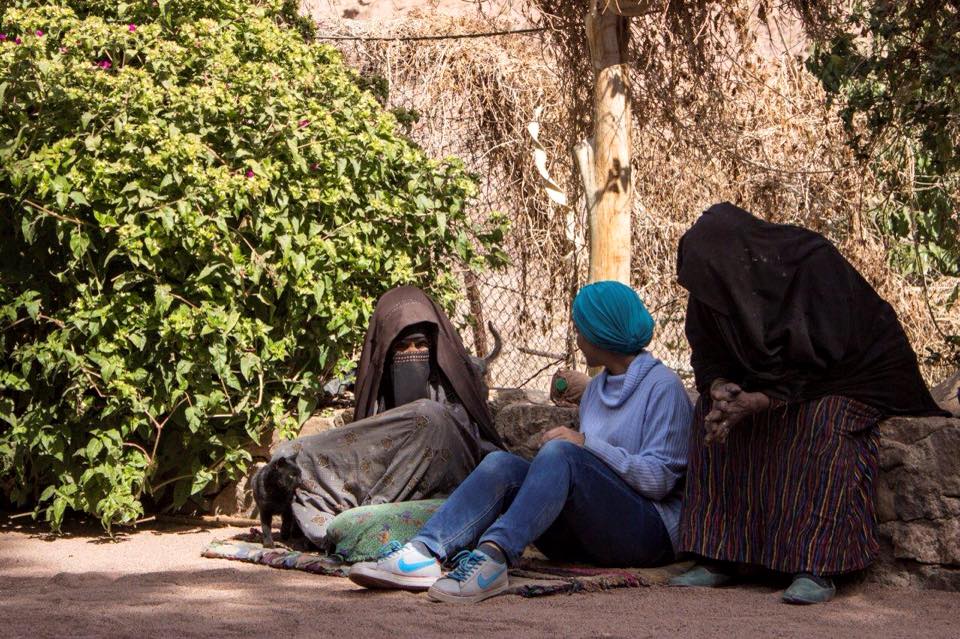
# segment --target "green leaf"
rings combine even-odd
[[[68,500],[61,496],[58,496],[54,501],[51,507],[48,511],[48,519],[51,526],[57,532],[61,527],[65,510],[68,505]]]
[[[86,235],[79,231],[76,231],[70,234],[70,246],[72,254],[78,259],[84,255],[90,245],[90,240]]]
[[[185,408],[185,417],[187,421],[187,425],[191,433],[196,433],[200,431],[201,425],[197,409],[192,406]]]
[[[86,457],[92,462],[103,449],[103,444],[98,437],[92,437],[89,441],[86,447]]]
[[[240,360],[240,367],[242,376],[248,381],[253,381],[253,376],[252,374],[254,369],[260,361],[258,357],[251,353],[245,353]]]
[[[39,299],[24,302],[24,306],[29,316],[32,320],[36,321],[39,314],[40,306],[41,303]]]
[[[89,203],[85,197],[82,192],[76,191],[72,191],[69,195],[70,199],[76,204],[80,205],[89,206]]]
[[[298,415],[298,426],[302,426],[312,414],[318,402],[316,398],[310,399],[300,398],[297,405]]]
[[[220,268],[224,266],[222,263],[212,263],[214,264],[209,264],[204,267],[199,274],[196,279],[197,282],[202,281],[208,276],[213,273]]]
[[[190,494],[193,495],[199,494],[212,481],[213,477],[212,473],[205,469],[198,472],[197,473],[194,478],[190,490]]]

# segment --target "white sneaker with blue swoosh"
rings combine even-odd
[[[378,559],[373,562],[362,562],[354,564],[351,568],[348,575],[351,581],[367,588],[400,589],[415,591],[427,590],[441,575],[441,566],[435,558],[424,554],[411,544],[402,545],[396,540],[381,548]]]
[[[480,550],[475,550],[471,552],[463,551],[453,559],[457,564],[456,568],[443,578],[436,581],[428,590],[428,597],[435,601],[450,603],[475,603],[502,593],[508,586],[508,566],[495,560]]]

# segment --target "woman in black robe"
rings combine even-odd
[[[677,280],[690,292],[685,325],[697,387],[701,394],[695,416],[681,525],[681,550],[700,556],[702,563],[674,580],[675,585],[714,586],[729,582],[737,564],[751,564],[795,575],[783,599],[790,603],[814,603],[829,600],[836,590],[829,576],[865,568],[877,553],[873,499],[877,464],[878,424],[885,416],[940,414],[920,375],[917,360],[894,311],[823,236],[803,228],[768,223],[727,202],[710,207],[680,241]]]
[[[452,324],[438,305],[417,287],[405,286],[387,291],[378,302],[367,332],[357,374],[355,420],[346,426],[281,444],[274,456],[293,458],[302,475],[301,487],[297,490],[292,509],[300,529],[313,544],[324,548],[327,525],[336,514],[358,506],[447,496],[473,470],[484,454],[501,446],[486,403],[486,385]]]

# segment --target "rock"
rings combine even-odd
[[[250,453],[254,460],[269,460],[272,451],[277,442],[278,437],[274,429],[270,429],[261,434],[261,438],[259,442],[249,444],[245,447]]]
[[[353,421],[353,408],[339,408],[325,414],[317,413],[308,418],[301,427],[298,437],[313,435],[342,426]],[[255,459],[269,460],[278,446],[284,441],[274,429],[264,435],[262,441],[269,441],[269,445],[256,447],[250,450]]]
[[[879,535],[882,548],[880,558],[870,572],[870,579],[888,585],[960,590],[960,420],[942,417],[915,418],[895,417],[881,423],[880,472],[877,483],[876,502]]]
[[[940,407],[958,417],[960,417],[960,370],[942,382],[931,390],[931,394]]]
[[[494,397],[488,403],[492,416],[495,418],[504,407],[514,404],[521,403],[552,406],[553,405],[547,393],[543,391],[530,389],[503,389],[498,391]]]
[[[495,426],[508,450],[529,460],[535,456],[540,446],[540,437],[544,431],[557,426],[565,426],[576,429],[579,425],[579,412],[577,408],[558,407],[549,402],[548,397],[545,403],[535,403],[524,401],[507,404],[498,410],[495,420]]]
[[[213,500],[210,507],[210,514],[254,518],[256,514],[256,506],[250,485],[250,478],[261,468],[266,465],[263,461],[251,465],[246,475],[238,480],[227,484]]]
[[[316,414],[307,419],[302,426],[298,437],[304,437],[321,433],[344,425],[345,422],[343,418],[342,411],[335,411],[333,414],[325,415]]]

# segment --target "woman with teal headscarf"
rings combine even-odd
[[[448,602],[476,602],[497,594],[508,587],[508,567],[518,563],[526,545],[533,543],[550,558],[607,565],[653,566],[673,561],[677,537],[681,494],[692,405],[677,375],[645,350],[654,335],[654,320],[635,291],[620,282],[605,281],[586,285],[575,298],[572,315],[578,334],[577,341],[588,366],[604,369],[588,384],[580,404],[580,430],[557,426],[543,434],[541,448],[532,461],[500,450],[489,454],[409,543],[385,546],[378,561],[354,565],[349,576],[355,582],[366,587],[427,590],[431,599]],[[453,559],[457,568],[441,579],[441,563]]]

